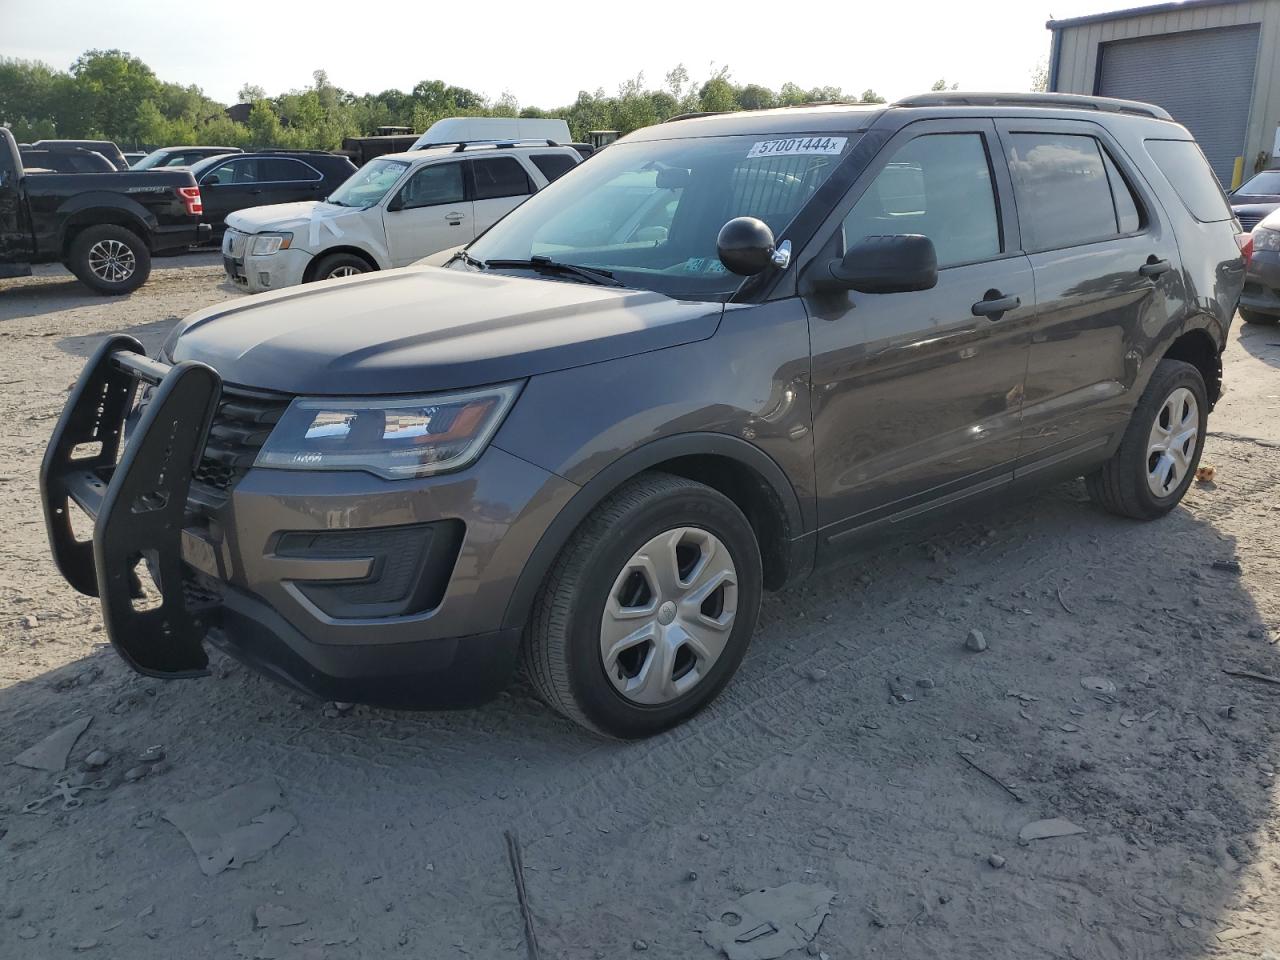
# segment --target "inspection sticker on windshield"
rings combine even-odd
[[[770,156],[823,155],[841,154],[847,142],[847,137],[800,137],[795,138],[772,140],[756,142],[747,153],[747,159]]]

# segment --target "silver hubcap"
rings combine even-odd
[[[600,652],[605,673],[617,691],[631,702],[647,705],[666,704],[688,692],[707,675],[726,647],[733,625],[738,599],[736,569],[728,550],[716,536],[700,528],[682,527],[661,533],[639,548],[615,578],[601,621]]]
[[[99,241],[90,248],[88,255],[88,263],[90,271],[101,280],[116,283],[126,280],[136,271],[136,261],[133,251],[125,244],[117,240],[108,239]]]
[[[1160,409],[1151,429],[1148,444],[1147,464],[1149,488],[1156,497],[1165,498],[1175,491],[1188,472],[1196,448],[1199,425],[1198,406],[1194,393],[1185,388],[1178,388],[1167,397]]]
[[[352,276],[356,275],[362,272],[353,266],[348,265],[336,267],[329,273],[329,278],[336,278]]]

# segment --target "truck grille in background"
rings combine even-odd
[[[248,236],[233,229],[228,228],[225,232],[223,241],[222,252],[226,255],[235,258],[239,258],[243,257]]]
[[[1252,231],[1260,221],[1262,219],[1261,215],[1240,213],[1237,216],[1241,224],[1243,230],[1247,232]]]
[[[214,508],[224,502],[231,489],[250,468],[272,428],[287,408],[291,398],[278,394],[250,391],[224,385],[201,460],[193,476],[192,494],[195,498]]]

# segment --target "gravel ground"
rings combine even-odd
[[[154,346],[176,318],[228,296],[214,255],[161,260],[149,284],[127,299],[98,299],[57,269],[0,285],[0,394],[9,422],[0,449],[0,764],[78,716],[93,720],[70,754],[73,771],[93,749],[107,750],[106,790],[86,792],[83,808],[32,816],[22,805],[49,792],[53,773],[0,765],[0,957],[51,957],[476,958],[528,956],[503,831],[518,833],[533,920],[544,958],[713,957],[697,931],[740,894],[793,881],[827,886],[837,894],[813,948],[836,958],[1118,959],[1280,956],[1280,830],[1274,780],[1280,757],[1280,685],[1224,674],[1228,668],[1280,676],[1280,417],[1280,328],[1236,327],[1227,359],[1228,395],[1213,417],[1205,458],[1218,472],[1167,519],[1147,525],[1110,518],[1089,505],[1079,484],[1065,485],[936,535],[866,555],[765,602],[759,632],[737,678],[714,706],[685,727],[639,745],[599,742],[554,717],[519,686],[482,710],[445,714],[339,710],[294,695],[223,658],[209,679],[166,684],[132,674],[105,644],[96,602],[73,594],[49,562],[34,480],[46,440],[85,355],[103,334],[126,329]],[[258,861],[208,877],[164,810],[251,781],[274,777],[297,826]],[[1059,816],[1084,833],[1019,843],[1025,824]],[[164,745],[162,768],[133,783],[123,778],[149,744]],[[964,648],[970,629],[985,634],[985,653]],[[1239,575],[1211,566],[1238,556]]]

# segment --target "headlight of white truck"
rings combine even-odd
[[[283,249],[288,249],[294,234],[287,232],[267,233],[252,236],[250,251],[250,256],[264,256],[274,254]]]

